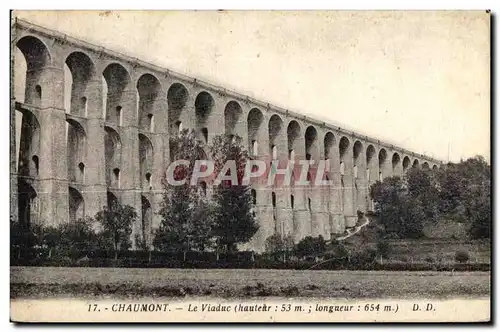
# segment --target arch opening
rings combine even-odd
[[[40,125],[36,117],[30,112],[24,112],[22,114],[20,136],[19,140],[18,165],[18,172],[20,176],[37,177],[39,173],[40,159],[39,160],[40,150]]]
[[[336,143],[334,134],[331,132],[329,132],[325,135],[324,142],[325,159],[328,160],[334,159],[334,155]]]
[[[80,176],[81,171],[79,165],[84,163],[85,156],[86,140],[86,136],[85,131],[81,125],[81,124],[76,121],[68,119],[66,124],[67,128],[66,142],[67,148],[67,156],[68,180],[71,182],[78,182],[82,183],[84,179]]]
[[[51,55],[45,44],[38,38],[31,36],[25,36],[16,43],[16,50],[19,50],[21,54],[16,54],[15,57],[16,65],[14,66],[15,78],[19,78],[19,89],[23,89],[25,91],[19,91],[19,95],[25,94],[21,100],[28,104],[38,107],[42,107],[42,85],[45,89],[45,84],[42,78],[42,69],[50,65],[51,61]],[[19,62],[21,66],[17,66]]]
[[[110,209],[111,209],[113,205],[119,203],[119,202],[116,195],[112,192],[108,190],[107,193],[107,208]]]
[[[226,106],[224,111],[225,133],[227,135],[236,135],[237,133],[237,126],[239,122],[242,112],[241,106],[238,103],[234,101],[230,101]]]
[[[210,123],[210,119],[213,107],[215,102],[212,96],[208,92],[204,91],[198,94],[195,100],[196,130],[199,136],[199,139],[203,141],[205,144],[208,143],[208,128]]]
[[[372,180],[376,180],[376,175],[378,174],[373,174],[373,170],[377,169],[375,168],[376,163],[376,158],[374,158],[374,157],[376,153],[375,148],[371,144],[367,147],[366,152],[366,167],[367,165],[366,173],[366,178],[369,183]]]
[[[106,86],[106,100],[105,104],[106,114],[105,120],[118,125],[122,125],[123,110],[122,112],[123,105],[127,104],[127,99],[125,95],[125,91],[130,90],[131,79],[129,73],[121,64],[114,63],[107,66],[103,72],[104,81]]]
[[[386,150],[382,148],[379,152],[379,157],[378,155],[379,161],[379,181],[383,181],[384,177],[384,172],[383,172],[387,159],[387,154]]]
[[[177,123],[182,123],[183,119],[183,111],[188,99],[188,91],[185,86],[179,83],[175,83],[170,86],[167,93],[168,113],[168,121],[170,125],[170,133],[173,135],[178,135],[179,132],[177,130],[178,128]]]
[[[301,133],[300,135],[301,130],[300,126],[298,122],[294,120],[292,120],[288,125],[287,132],[288,146],[289,160],[294,160],[295,158],[295,153],[298,149],[298,142],[300,138]]]
[[[69,201],[69,223],[73,223],[80,219],[84,218],[84,201],[83,197],[80,192],[76,189],[70,186],[69,188],[68,186],[69,193],[68,197]]]
[[[88,93],[87,90],[88,84],[95,76],[95,67],[91,59],[85,54],[81,52],[73,52],[66,58],[65,63],[69,70],[71,82],[65,80],[65,84],[70,83],[69,87],[65,88],[65,92],[69,90],[70,97],[69,106],[69,113],[81,116],[86,116],[87,110],[87,97]]]
[[[141,195],[141,206],[142,210],[141,217],[141,231],[142,239],[144,243],[145,246],[149,246],[151,239],[150,240],[151,235],[152,217],[152,211],[151,204],[147,198],[145,196]]]
[[[398,153],[394,153],[392,157],[392,168],[393,172],[396,172],[399,166],[401,159]]]
[[[115,130],[111,128],[106,126],[105,129],[105,156],[106,178],[106,182],[107,186],[111,186],[115,184],[113,170],[120,164],[121,156],[121,143],[119,135]]]
[[[264,119],[262,112],[256,108],[252,108],[249,113],[247,119],[248,140],[249,144],[249,150],[251,153],[251,155],[255,157],[259,155],[259,151],[258,150],[259,146],[259,142],[262,138],[261,139],[262,131],[262,126]]]
[[[358,169],[361,163],[361,157],[363,146],[361,142],[360,141],[356,141],[354,144],[353,149],[353,175],[355,179],[358,178]]]
[[[403,158],[403,162],[402,164],[403,168],[403,172],[406,172],[408,169],[410,165],[410,160],[408,156],[406,156]]]
[[[140,129],[146,131],[154,132],[153,121],[158,97],[160,96],[161,92],[161,85],[158,79],[154,75],[146,73],[142,75],[138,80],[136,86],[138,94],[139,99],[138,104],[139,126]]]
[[[268,125],[269,142],[270,154],[272,155],[272,159],[277,159],[278,155],[278,149],[277,145],[281,142],[279,142],[279,138],[281,135],[283,127],[283,122],[281,118],[277,115],[275,113],[270,119]]]
[[[310,126],[306,128],[305,137],[305,145],[306,159],[309,160],[313,159],[313,160],[317,161],[319,157],[318,150],[319,149],[318,142],[318,136],[316,128],[314,126]]]
[[[346,153],[349,147],[350,143],[348,138],[344,136],[345,137],[342,137],[339,143],[339,156],[341,161],[344,161],[345,156],[346,158]]]
[[[151,142],[148,137],[142,134],[139,134],[139,161],[140,175],[142,180],[141,182],[141,186],[143,190],[149,190],[151,186],[150,179],[152,171],[153,165],[153,146]],[[149,178],[147,177],[149,173]]]
[[[112,187],[116,188],[120,188],[120,169],[118,168],[114,168],[113,171],[113,178],[111,184]]]
[[[37,199],[37,193],[33,187],[29,183],[22,179],[18,179],[18,198],[18,220],[20,224],[29,227],[35,222],[37,221],[38,212]]]

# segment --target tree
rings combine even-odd
[[[58,246],[66,253],[76,252],[78,254],[84,253],[87,254],[97,249],[98,245],[97,235],[93,227],[95,220],[90,217],[87,217],[76,220],[75,222],[61,224],[58,228],[58,232],[54,231],[47,233],[47,237],[46,241],[52,242],[54,243],[59,242]],[[56,239],[59,235],[60,239]]]
[[[283,237],[279,234],[275,233],[267,238],[265,242],[265,251],[273,255],[279,255],[284,263],[286,262],[288,253],[293,249],[294,245],[294,241],[292,236],[290,235]]]
[[[160,226],[156,231],[153,244],[158,250],[165,251],[181,251],[185,253],[190,250],[204,251],[211,246],[212,207],[210,203],[193,190],[190,189],[188,184],[181,186],[170,186],[170,190],[165,192],[159,214],[162,218]]]
[[[44,244],[49,248],[48,258],[51,258],[53,250],[58,248],[60,245],[62,241],[62,236],[61,231],[59,227],[58,227],[49,226],[44,229],[43,240]]]
[[[315,257],[325,252],[326,250],[326,242],[321,235],[317,237],[307,236],[298,243],[296,247],[296,252],[299,257],[315,256]]]
[[[39,224],[33,223],[32,225],[28,225],[17,220],[12,216],[10,216],[10,239],[12,248],[15,248],[17,252],[17,258],[20,258],[28,253],[28,250],[40,244],[42,240],[40,235],[41,233],[41,228]]]
[[[192,185],[191,181],[193,170],[196,160],[206,160],[203,143],[197,139],[194,131],[183,130],[179,136],[172,139],[170,143],[172,160],[189,160],[189,166],[178,166],[174,172],[174,181],[185,179],[185,183],[181,185],[172,185],[168,180],[163,182],[164,188],[163,198],[160,211],[158,213],[161,217],[160,227],[156,230],[153,244],[156,249],[163,251],[183,251],[185,260],[187,250],[194,250],[203,251],[211,246],[212,238],[211,234],[212,218],[212,205],[201,191],[198,183]]]
[[[376,211],[385,227],[387,232],[403,237],[416,237],[422,235],[423,221],[430,220],[437,222],[443,219],[469,223],[471,235],[476,238],[487,238],[491,236],[491,168],[482,157],[473,157],[459,163],[449,163],[438,170],[422,169],[410,169],[404,178],[393,177],[387,178],[382,182],[378,182],[371,186],[370,194],[376,205]]]
[[[242,183],[245,170],[246,161],[248,160],[248,153],[243,146],[241,137],[230,135],[221,135],[215,137],[211,146],[210,150],[214,164],[214,171],[217,176],[226,175],[231,175],[236,178],[236,184],[229,180],[223,180],[214,190],[214,224],[212,233],[215,237],[218,248],[226,252],[231,252],[237,249],[236,244],[248,242],[258,230],[258,226],[253,211],[253,202],[250,186]],[[228,161],[234,162],[235,168],[223,174],[224,170],[224,165],[229,165]],[[231,172],[237,172],[233,175]]]
[[[442,206],[439,197],[439,184],[436,172],[431,169],[425,169],[411,168],[402,180],[402,184],[404,188],[404,194],[410,197],[412,202],[420,202],[419,209],[420,207],[425,215],[424,219],[437,221],[439,214],[439,207]]]
[[[414,196],[409,194],[412,186],[412,181],[407,182],[399,177],[388,177],[382,182],[378,181],[370,187],[370,196],[375,202],[375,211],[385,228],[386,232],[396,234],[400,237],[407,237],[416,238],[422,236],[423,226],[423,222],[426,216],[420,200],[418,191],[422,187],[418,186]]]
[[[105,207],[96,214],[95,218],[100,224],[103,230],[98,236],[108,240],[112,243],[115,261],[118,257],[118,251],[123,250],[127,250],[131,244],[130,238],[132,231],[132,226],[138,217],[134,208],[128,205],[123,205],[117,202],[113,202],[109,207]]]

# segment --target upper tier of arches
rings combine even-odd
[[[131,61],[125,57],[114,56],[101,49],[96,50],[86,45],[70,44],[53,37],[18,28],[16,45],[25,63],[26,72],[38,72],[41,77],[45,68],[66,68],[66,76],[71,83],[67,94],[67,112],[83,118],[90,117],[96,105],[101,105],[101,117],[112,126],[137,126],[140,130],[154,132],[172,132],[181,128],[192,128],[197,130],[201,139],[208,141],[216,128],[213,123],[218,124],[220,133],[237,134],[248,140],[249,151],[255,154],[286,155],[301,156],[307,159],[337,159],[356,165],[373,165],[375,156],[379,157],[379,166],[386,163],[394,170],[405,171],[410,167],[421,165],[431,168],[439,167],[440,163],[432,159],[336,128],[281,110],[227,93],[219,89],[214,89],[194,80],[166,73],[163,69],[141,65],[137,60]],[[41,101],[50,81],[32,75],[26,79],[32,81],[26,84],[24,103],[44,107],[42,102],[35,104],[37,94]],[[161,128],[167,123],[169,128]],[[267,143],[270,150],[264,148]]]

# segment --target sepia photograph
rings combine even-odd
[[[99,11],[12,10],[10,35],[10,320],[17,323],[42,322],[260,322],[264,323],[491,322],[492,188],[490,113],[491,14],[488,10],[450,11],[259,11],[255,10]]]

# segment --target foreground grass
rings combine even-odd
[[[233,269],[213,270],[106,268],[64,268],[42,267],[11,267],[11,298],[70,297],[100,297],[127,298],[158,297],[209,296],[228,298],[237,297],[260,297],[264,296],[295,297],[364,298],[441,298],[490,296],[490,272],[448,272],[364,271],[308,271],[286,270],[246,270]]]

